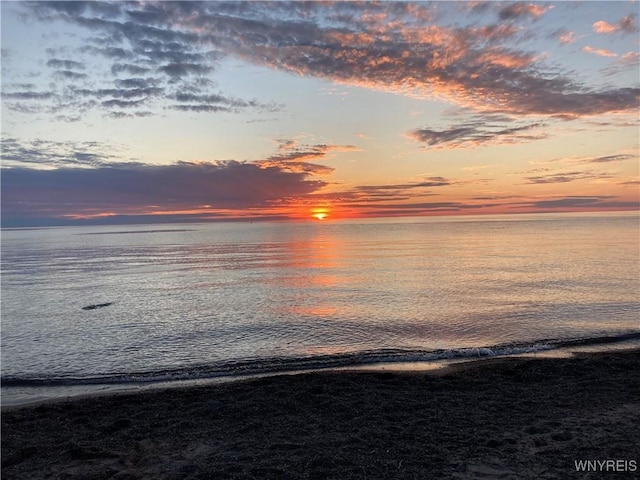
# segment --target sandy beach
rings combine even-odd
[[[294,375],[283,375],[203,387],[173,389],[79,399],[34,406],[5,409],[2,414],[2,479],[355,479],[490,479],[639,478],[640,470],[640,350],[579,355],[564,359],[534,358],[495,359],[468,363],[435,372],[322,372]],[[577,472],[576,460],[615,460],[617,465],[601,463],[600,471]]]

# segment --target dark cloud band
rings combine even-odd
[[[108,212],[137,215],[144,214],[152,215],[156,211],[178,211],[204,209],[229,209],[240,210],[250,208],[266,207],[284,197],[298,196],[313,192],[326,185],[323,181],[306,179],[306,174],[284,171],[275,167],[263,168],[253,164],[230,161],[218,163],[180,163],[163,166],[135,164],[112,167],[84,168],[62,168],[51,170],[20,168],[3,169],[2,179],[2,220],[10,223],[20,219],[27,222],[29,218],[83,216],[99,215]]]

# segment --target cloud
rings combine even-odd
[[[425,176],[414,182],[373,185],[365,185],[349,186],[339,191],[313,193],[297,199],[296,202],[315,206],[319,204],[328,204],[340,209],[345,209],[358,212],[358,214],[365,214],[373,209],[387,209],[389,214],[395,209],[413,210],[417,215],[421,211],[427,214],[427,208],[451,208],[457,202],[433,202],[423,203],[416,200],[439,195],[436,191],[441,188],[460,184],[461,182],[439,176]]]
[[[546,138],[546,134],[532,132],[543,125],[539,123],[533,123],[522,125],[508,126],[509,119],[504,117],[487,115],[474,117],[465,123],[442,130],[437,130],[428,128],[416,129],[407,133],[408,137],[418,142],[423,143],[430,147],[443,148],[473,148],[489,144],[517,143]]]
[[[97,55],[106,57],[113,60],[123,60],[130,59],[134,57],[134,53],[123,48],[115,47],[97,47],[90,45],[82,47],[78,50],[83,53],[88,53],[92,55]],[[143,70],[149,71],[149,69],[145,69]],[[135,67],[138,68],[143,68],[141,67]]]
[[[379,3],[323,2],[268,3],[258,2],[154,2],[101,4],[90,2],[71,7],[61,2],[40,2],[25,5],[32,16],[42,21],[58,20],[74,24],[90,32],[90,40],[105,51],[98,53],[113,61],[109,73],[142,75],[141,69],[148,69],[164,88],[158,98],[171,98],[185,89],[185,83],[214,74],[221,58],[234,57],[250,63],[298,75],[326,79],[333,82],[431,99],[443,97],[462,106],[480,111],[516,115],[539,115],[569,118],[635,110],[639,104],[640,88],[593,87],[582,84],[572,73],[549,69],[539,57],[518,48],[519,31],[509,24],[464,27],[436,24],[437,4],[383,2]],[[495,7],[502,22],[539,18],[550,7],[521,2]],[[203,104],[183,104],[179,109],[195,111],[226,111],[219,107]],[[633,16],[617,22],[622,31],[633,30]],[[211,88],[201,84],[192,94],[211,95]],[[144,104],[145,111],[153,105]]]
[[[111,72],[113,75],[117,75],[121,73],[127,73],[133,75],[141,75],[149,73],[151,69],[147,67],[144,67],[133,64],[119,63],[114,63],[111,67]]]
[[[455,213],[473,213],[481,210],[488,212],[523,211],[592,211],[600,209],[605,210],[626,210],[640,208],[640,203],[611,195],[587,195],[559,196],[528,199],[524,196],[508,194],[502,192],[483,195],[475,195],[459,201],[417,201],[415,200],[439,195],[428,190],[419,193],[413,192],[407,196],[403,190],[404,185],[382,185],[380,186],[360,186],[346,191],[327,194],[313,193],[302,197],[309,205],[328,204],[334,211],[361,216],[390,216],[427,215]],[[445,181],[453,186],[462,182],[449,180]],[[638,182],[627,182],[632,185]]]
[[[637,70],[640,65],[640,53],[636,52],[630,51],[621,56],[616,62],[602,71],[606,75],[615,75],[622,72],[633,69]]]
[[[413,184],[404,185],[400,184],[396,185],[391,184],[378,186],[358,186],[344,191],[327,193],[318,192],[306,195],[296,200],[296,207],[303,203],[309,206],[330,205],[331,210],[337,212],[349,212],[358,216],[378,216],[417,215],[448,212],[458,212],[483,208],[491,205],[474,201],[469,203],[458,201],[419,201],[439,195],[428,190],[414,191],[408,194],[406,188],[418,188]]]
[[[55,69],[52,77],[63,80],[83,80],[89,77],[86,73],[74,71],[74,69],[79,70],[85,70],[85,66],[83,63],[71,60],[64,60],[53,58],[47,61],[46,65]]]
[[[487,165],[474,165],[462,167],[463,172],[464,171],[475,171],[484,169],[489,168],[491,168],[499,166],[498,164],[489,164]]]
[[[79,62],[74,61],[70,60],[62,60],[53,58],[47,61],[46,65],[53,68],[60,69],[70,70],[75,69],[80,69],[85,70],[85,65]]]
[[[153,112],[140,110],[134,112],[112,111],[108,115],[113,118],[142,118],[152,116],[154,115]]]
[[[169,108],[186,111],[203,112],[209,111],[214,112],[221,111],[236,112],[246,108],[253,108],[264,111],[278,111],[282,106],[274,103],[268,104],[261,103],[256,100],[246,100],[225,96],[218,93],[214,94],[205,94],[183,93],[179,92],[172,98],[179,103],[170,106]]]
[[[618,197],[612,196],[566,196],[553,199],[545,200],[535,200],[514,205],[520,208],[525,207],[539,209],[546,209],[555,210],[584,208],[589,209],[623,209],[636,208],[640,207],[640,203],[636,201],[617,200]]]
[[[119,88],[124,89],[144,89],[152,87],[155,83],[152,78],[141,78],[137,78],[117,79],[114,84]]]
[[[112,145],[106,145],[102,143],[90,141],[84,142],[66,142],[43,140],[22,141],[12,137],[2,137],[2,155],[3,167],[24,167],[30,166],[35,168],[68,167],[92,167],[101,166],[115,159],[115,155],[103,153],[107,151],[119,150]]]
[[[424,176],[412,182],[380,185],[357,186],[333,193],[322,192],[330,184],[313,176],[331,173],[333,169],[316,162],[329,159],[335,153],[360,151],[355,145],[316,144],[308,145],[293,139],[279,139],[275,154],[253,162],[224,161],[214,162],[178,162],[168,165],[155,165],[122,161],[117,147],[96,142],[58,142],[46,140],[21,141],[6,136],[3,140],[3,165],[0,188],[3,226],[63,224],[87,220],[104,223],[126,223],[134,220],[144,222],[154,218],[159,221],[188,221],[266,215],[281,218],[293,209],[298,211],[301,205],[312,205],[329,200],[347,208],[363,211],[365,215],[373,209],[400,214],[471,208],[455,202],[416,202],[417,199],[435,195],[432,190],[454,185],[457,181],[439,176]],[[391,203],[411,199],[410,203],[402,206]],[[100,152],[113,152],[107,155]]]
[[[195,112],[227,112],[234,113],[249,109],[259,112],[275,112],[281,109],[282,105],[274,103],[263,103],[256,100],[246,100],[223,95],[206,87],[206,93],[192,94],[179,93],[186,91],[203,89],[190,84],[182,84],[178,87],[171,86],[154,77],[114,78],[108,88],[89,88],[72,82],[76,80],[87,80],[88,74],[65,71],[56,71],[54,77],[67,81],[56,90],[44,92],[35,90],[33,86],[28,89],[18,91],[12,90],[10,85],[5,88],[3,98],[8,101],[9,109],[19,111],[45,112],[59,114],[63,111],[71,112],[71,117],[80,118],[84,113],[97,107],[102,108],[105,114],[114,117],[147,116],[158,112],[161,104],[165,103],[165,108]],[[119,115],[118,109],[137,110],[128,115]],[[172,100],[176,103],[166,105],[166,100]],[[127,68],[128,72],[144,72]]]
[[[605,21],[599,21],[594,23],[592,27],[595,33],[604,34],[627,33],[635,33],[639,31],[636,21],[636,17],[633,13],[624,17],[615,23],[611,24]]]
[[[68,80],[82,80],[88,78],[88,75],[84,73],[80,73],[67,70],[59,70],[54,73],[54,77],[60,78]]]
[[[451,128],[447,130],[439,131],[427,129],[419,129],[409,132],[409,136],[417,141],[431,145],[436,145],[442,143],[449,143],[457,140],[461,138],[465,139],[466,138],[472,137],[477,133],[477,129],[474,127],[458,127],[456,128]]]
[[[49,99],[56,96],[51,92],[41,92],[30,90],[32,91],[19,91],[9,92],[3,93],[2,97],[6,99],[13,100],[35,100],[39,101]]]
[[[423,177],[420,181],[409,183],[371,185],[357,186],[343,193],[342,201],[349,203],[376,203],[382,201],[402,201],[417,197],[432,196],[431,189],[433,188],[444,187],[456,184],[458,182],[439,176]]]
[[[576,35],[574,31],[570,31],[563,28],[560,28],[552,33],[551,36],[553,38],[557,38],[562,45],[566,45],[574,43],[576,40]]]
[[[582,160],[583,163],[606,163],[622,161],[631,159],[637,156],[629,154],[615,154],[617,155],[612,155],[590,158]]]
[[[124,86],[121,80],[117,80],[115,83],[118,88],[90,89],[82,88],[70,88],[69,90],[74,96],[100,98],[110,97],[118,99],[128,99],[144,97],[145,98],[152,97],[163,93],[163,89],[158,87],[153,86],[145,80],[132,79],[128,79],[123,82],[129,83]],[[133,83],[138,83],[138,85],[133,85]]]
[[[216,69],[218,62],[224,55],[198,34],[174,25],[171,18],[164,16],[160,24],[156,25],[161,16],[152,13],[163,5],[127,3],[75,2],[72,7],[62,2],[34,2],[20,5],[29,21],[60,21],[74,24],[88,30],[82,47],[47,48],[45,52],[51,57],[45,63],[51,70],[48,92],[37,91],[35,85],[28,88],[13,88],[5,83],[3,87],[3,97],[8,108],[15,111],[53,114],[59,117],[80,119],[89,110],[101,109],[105,115],[115,118],[145,116],[162,113],[167,106],[167,99],[177,102],[167,108],[192,112],[237,112],[247,109],[272,112],[280,110],[282,105],[229,97],[215,90],[215,83],[208,78]],[[219,103],[194,102],[181,102],[179,96],[185,92],[205,98],[219,97]],[[106,71],[104,62],[95,62],[95,56],[107,59]],[[72,53],[74,60],[60,57],[62,51],[67,58]],[[129,110],[129,114],[122,114],[121,109]]]
[[[195,63],[189,63],[179,62],[177,63],[170,63],[159,67],[160,71],[167,74],[174,80],[186,76],[194,74],[197,75],[202,75],[210,73],[213,69],[212,67]]]
[[[385,191],[394,190],[404,190],[418,188],[448,186],[454,183],[450,180],[440,176],[433,176],[431,177],[426,177],[418,182],[399,184],[392,184],[369,186],[361,186],[356,190],[363,191],[374,191],[387,190]]]
[[[531,18],[536,19],[543,15],[549,8],[538,4],[519,2],[502,7],[499,11],[498,15],[501,20],[515,20],[523,18]]]
[[[500,24],[492,24],[480,27],[470,27],[465,30],[472,40],[476,37],[493,42],[498,42],[514,38],[518,33],[519,30],[513,25],[506,23]]]
[[[145,104],[145,99],[133,100],[125,100],[112,99],[101,102],[101,105],[110,109],[113,107],[122,108],[132,108],[140,106]]]
[[[300,75],[316,76],[338,82],[430,98],[441,95],[462,105],[480,110],[506,112],[514,114],[535,114],[565,116],[578,116],[631,109],[637,106],[639,89],[613,89],[609,91],[590,91],[566,77],[557,75],[549,76],[535,66],[535,57],[525,52],[520,52],[503,45],[486,45],[486,38],[478,29],[470,28],[464,29],[427,25],[398,27],[393,35],[377,34],[367,31],[338,32],[310,24],[307,32],[296,32],[297,43],[283,37],[288,30],[293,32],[295,27],[280,23],[278,39],[263,38],[257,46],[246,41],[248,37],[238,38],[231,49],[238,55],[247,60]],[[380,21],[376,31],[387,32],[388,22]]]
[[[420,203],[390,204],[358,205],[354,205],[354,207],[361,209],[361,216],[412,216],[443,213],[451,213],[481,209],[486,207],[482,204],[474,204],[459,202],[422,202]]]
[[[589,46],[585,46],[582,50],[588,53],[597,54],[595,55],[606,57],[616,57],[619,55],[614,52],[604,49],[599,49]]]
[[[245,215],[282,215],[281,208],[317,192],[329,184],[312,176],[331,173],[333,169],[306,160],[325,158],[333,152],[358,150],[354,145],[299,145],[293,140],[282,140],[276,154],[266,159],[252,162],[226,161],[198,162],[178,162],[168,165],[154,165],[122,160],[118,147],[97,142],[60,142],[45,140],[22,141],[11,137],[3,137],[3,165],[0,188],[3,225],[56,224],[71,219],[104,218],[108,221],[118,222],[155,216],[167,221],[182,219],[235,217]]]
[[[640,57],[640,53],[636,52],[630,52],[632,51],[628,52],[622,56],[621,61],[627,63],[631,65],[637,65],[639,61]]]
[[[571,171],[567,172],[557,172],[544,175],[531,176],[525,177],[526,181],[525,184],[545,184],[566,183],[588,179],[605,179],[613,177],[609,174],[605,173],[599,173],[591,171]]]
[[[198,163],[181,162],[162,166],[133,163],[93,168],[78,168],[64,167],[51,170],[44,170],[18,167],[3,169],[1,179],[2,221],[6,223],[27,223],[36,219],[73,217],[78,218],[115,214],[124,215],[149,215],[189,211],[214,212],[221,209],[237,210],[267,207],[285,198],[308,194],[326,186],[325,182],[307,179],[307,174],[287,171],[274,167],[263,168],[255,164],[232,161],[210,163],[206,162]]]
[[[298,145],[297,141],[292,139],[284,139],[279,141],[278,152],[264,160],[257,163],[263,167],[276,167],[288,171],[297,172],[301,172],[318,175],[326,175],[333,172],[335,168],[308,162],[308,160],[316,160],[323,159],[333,152],[344,152],[361,151],[358,147],[351,145],[318,144],[314,145]]]
[[[540,167],[523,173],[529,174],[534,173],[549,172],[550,170],[546,165],[554,165],[559,164],[572,165],[574,169],[576,164],[602,164],[620,162],[634,159],[638,160],[638,154],[624,153],[614,153],[616,154],[605,155],[594,157],[567,157],[543,160],[533,160],[529,162],[532,165],[539,165]]]

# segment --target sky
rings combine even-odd
[[[639,58],[638,2],[126,2],[1,2],[1,202],[3,227],[104,223],[149,223],[219,220],[306,219],[310,221],[399,216],[636,210],[640,207]]]

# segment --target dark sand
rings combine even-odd
[[[98,397],[5,410],[2,415],[2,478],[25,480],[39,478],[64,479],[388,479],[498,478],[503,479],[640,478],[640,351],[582,355],[568,359],[496,359],[459,366],[437,373],[331,372],[277,376],[211,386]],[[637,471],[576,473],[574,463],[576,459],[626,460],[627,470],[636,462]]]

